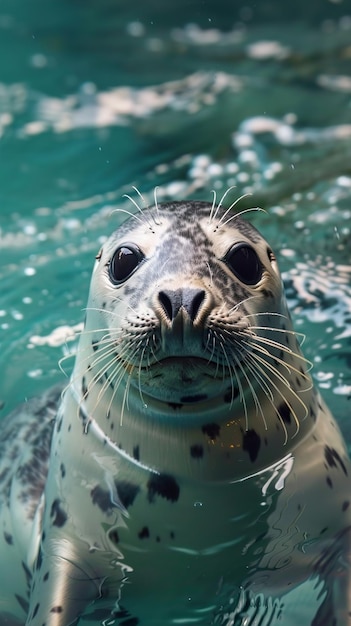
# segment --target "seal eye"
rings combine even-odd
[[[118,284],[123,282],[128,279],[137,268],[145,256],[138,247],[133,244],[128,243],[120,246],[116,249],[109,263],[109,275],[113,284]]]
[[[245,284],[252,285],[258,283],[262,275],[262,266],[258,256],[253,248],[247,244],[242,242],[233,245],[226,254],[224,260],[227,265],[239,280]]]

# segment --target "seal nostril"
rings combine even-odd
[[[173,317],[173,312],[174,312],[173,308],[172,299],[170,295],[172,296],[173,292],[160,291],[158,297],[163,309],[167,316],[170,321],[172,321]]]
[[[194,291],[189,289],[189,294],[190,296],[188,306],[185,301],[187,292],[185,292],[184,297],[184,306],[188,312],[190,317],[193,322],[198,314],[201,306],[205,298],[205,291],[203,290]]]

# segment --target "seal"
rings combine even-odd
[[[351,625],[350,562],[350,462],[338,427],[314,385],[289,314],[275,255],[261,234],[230,207],[195,201],[166,203],[139,210],[106,240],[95,261],[85,319],[71,380],[62,396],[57,387],[8,416],[2,426],[0,480],[1,493],[0,594],[1,624],[15,626],[66,626],[77,624],[164,626],[169,624],[276,625],[312,624],[316,626]]]

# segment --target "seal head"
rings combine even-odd
[[[75,393],[91,417],[98,405],[99,427],[131,456],[137,447],[140,460],[148,466],[182,473],[189,446],[203,446],[203,466],[195,465],[193,471],[213,478],[236,479],[251,472],[253,458],[255,471],[281,458],[281,450],[290,439],[296,444],[311,426],[311,409],[314,405],[314,396],[306,362],[301,353],[286,305],[281,279],[275,257],[270,247],[255,228],[240,218],[222,211],[213,211],[210,204],[198,202],[165,204],[128,221],[103,246],[94,269],[87,314],[86,330],[76,364],[77,380],[85,383]],[[216,423],[221,433],[219,448],[211,437],[211,456],[207,456],[208,444],[207,425]],[[152,441],[156,430],[166,446],[155,450]],[[95,357],[88,362],[86,355],[93,350]],[[199,439],[199,427],[203,428],[205,438]]]

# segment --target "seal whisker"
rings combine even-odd
[[[259,373],[260,366],[254,367],[250,361],[250,358],[245,358],[245,365],[248,369],[251,374],[256,381],[258,385],[272,405],[273,403],[274,397],[272,392],[269,388],[267,384],[262,378]],[[241,363],[241,367],[246,377],[249,384],[254,397],[256,408],[256,415],[257,413],[257,409],[258,407],[264,426],[265,430],[268,430],[268,425],[264,413],[262,405],[254,388],[247,374],[246,374],[244,366]]]
[[[106,379],[98,393],[93,411],[94,413],[103,396],[112,383],[112,391],[111,398],[108,405],[107,412],[109,412],[116,393],[121,382],[125,376],[126,372],[125,363],[126,362],[120,354],[116,363],[113,369],[110,373],[110,376]],[[88,385],[89,394],[91,390],[97,383],[108,371],[111,367],[112,362],[111,360],[107,363],[105,368],[100,368],[97,376],[93,378],[91,386]]]
[[[302,340],[305,340],[306,336],[304,333],[300,333],[300,332],[288,329],[280,328],[269,326],[258,326],[250,325],[250,327],[254,330],[268,330],[268,331],[292,335]],[[244,316],[247,317],[252,317],[250,316]]]
[[[76,358],[76,351],[71,351],[70,353],[62,356],[58,361],[58,366],[61,372],[67,377],[69,374],[67,373],[62,365],[65,362],[69,359],[72,358]]]
[[[230,186],[224,193],[221,198],[214,212],[215,213],[212,213],[214,205],[214,204],[212,206],[210,215],[210,219],[209,224],[213,220],[215,220],[225,198],[230,191],[236,187],[234,186]],[[220,224],[223,217],[223,215],[219,220],[218,224]],[[218,228],[218,225],[217,225],[214,231],[215,233]],[[227,210],[226,210],[224,215],[229,211]],[[214,202],[215,202],[215,196],[214,198]]]
[[[152,215],[156,225],[160,225],[162,222],[160,218],[159,206],[158,203],[157,192],[159,188],[160,187],[156,185],[154,188],[154,204],[156,216],[155,218],[154,213],[152,213]]]
[[[140,400],[141,400],[143,406],[145,405],[141,384],[141,370],[143,361],[145,354],[146,351],[149,346],[150,341],[150,337],[147,337],[145,344],[142,351],[140,355],[140,360],[138,370],[138,384]],[[150,367],[150,358],[148,354],[147,366]]]
[[[289,374],[293,371],[300,377],[306,380],[311,384],[310,378],[306,373],[302,372],[297,368],[290,363],[288,364],[282,359],[279,357],[270,353],[270,352],[254,341],[244,342],[248,346],[253,348],[255,352],[257,351],[264,355],[269,357],[283,366],[287,370]],[[299,353],[295,353],[290,350],[286,350],[287,353],[296,358],[300,357]],[[256,336],[255,340],[259,339],[263,339]],[[303,391],[310,389],[310,385],[308,388]],[[270,343],[267,344],[270,345]]]
[[[142,201],[144,208],[147,208],[147,204],[142,194],[138,188],[134,185],[132,185],[132,189],[136,192]],[[143,212],[143,207],[138,206],[140,212]]]
[[[288,380],[283,376],[281,374],[277,368],[272,364],[255,353],[254,358],[258,360],[266,369],[278,379],[298,402],[304,410],[306,414],[300,419],[304,420],[309,412],[305,403],[295,391],[291,386]],[[296,413],[291,403],[283,393],[283,392],[266,373],[267,378],[280,396],[284,400],[288,407],[294,419],[296,426],[296,431],[292,438],[293,438],[298,434],[300,427],[300,423]]]
[[[245,193],[238,197],[224,212],[221,216],[217,223],[217,225],[215,229],[215,231],[219,229],[222,226],[226,224],[225,218],[236,205],[239,202],[245,198],[250,196],[253,194],[249,193]],[[230,187],[224,195],[222,199],[223,200],[228,191],[234,187]],[[235,216],[232,217],[236,217],[236,214]]]
[[[124,194],[123,197],[129,199],[139,212],[141,214],[143,223],[145,224],[152,233],[154,233],[152,222],[147,214],[145,216],[145,212],[141,206],[128,194]],[[131,187],[134,189],[141,199],[143,203],[145,208],[147,208],[147,205],[144,198],[139,190],[134,186]]]
[[[160,225],[162,221],[157,221],[154,214],[153,207],[148,207],[148,205],[144,197],[140,191],[137,187],[133,185],[132,187],[136,192],[139,196],[144,206],[142,207],[138,207],[140,211],[141,212],[142,212],[144,217],[146,218],[145,221],[149,226],[150,228],[150,224],[147,219],[147,218],[144,214],[145,210],[149,209],[150,216],[155,224],[156,225]],[[157,191],[159,187],[155,185],[154,192],[154,206],[157,218],[159,218],[159,213],[157,197]]]
[[[211,192],[213,195],[213,199],[211,208],[209,218],[208,224],[211,224],[212,220],[214,216],[214,212],[216,204],[216,192],[213,188],[211,191]]]
[[[110,400],[107,407],[107,414],[109,414],[111,410],[111,408],[120,385],[126,373],[123,362],[121,363],[119,368],[116,367],[114,371],[111,379],[114,385]]]
[[[242,363],[238,357],[234,354],[235,359],[248,385],[248,387],[251,392],[252,397],[253,397],[256,410],[256,415],[260,414],[261,415],[265,430],[269,429],[268,428],[267,423],[263,411],[262,406],[259,400],[256,392],[244,367]],[[251,368],[250,369],[251,373],[252,373],[259,384],[258,380]],[[248,428],[245,429],[248,430]]]
[[[267,345],[268,345],[294,357],[308,366],[307,373],[312,369],[313,365],[310,361],[303,356],[299,351],[294,351],[288,346],[282,343],[257,334],[254,337],[255,340]],[[305,378],[309,378],[305,373],[290,365],[291,369],[296,372],[300,374]],[[255,327],[250,327],[253,329]],[[280,358],[276,357],[278,360]]]
[[[236,379],[238,384],[239,390],[239,394],[240,400],[243,406],[245,418],[245,429],[248,430],[248,417],[247,406],[244,392],[240,378],[236,374]],[[229,371],[231,371],[231,364],[227,353],[222,341],[219,339],[219,344],[223,354],[228,366]],[[232,389],[232,396],[234,393],[234,388],[233,383],[231,377]],[[236,360],[237,360],[236,355],[234,355]]]
[[[228,308],[227,314],[230,315],[230,314],[235,312],[241,307],[251,300],[255,300],[259,297],[256,295],[252,295],[237,303],[234,306],[229,309]],[[242,317],[243,320],[251,316],[244,314]]]
[[[120,423],[121,428],[123,424],[123,422],[124,412],[126,405],[128,409],[128,399],[130,386],[131,378],[134,368],[134,366],[132,366],[128,378],[127,378],[124,392],[123,397],[121,408]]]
[[[246,213],[254,211],[267,213],[268,212],[259,207],[253,207],[241,211],[238,213],[231,216],[221,223],[220,226],[221,227],[226,225],[234,219],[236,219]],[[247,195],[252,195],[250,194],[245,194],[236,201],[237,202],[243,198]]]
[[[260,413],[264,424],[265,429],[267,430],[267,423],[263,413],[262,407],[255,390],[244,368],[241,360],[237,354],[243,351],[242,341],[239,332],[237,338],[230,333],[231,344],[234,344],[233,349],[231,353],[235,361],[237,366],[240,370],[247,383],[252,395],[256,409],[256,414]],[[239,384],[240,379],[237,375],[236,377]],[[245,348],[245,354],[248,352]]]
[[[213,273],[211,269],[210,265],[207,260],[206,262],[207,268],[208,266],[210,280],[209,287],[212,288],[213,284]]]
[[[130,211],[126,209],[118,208],[113,211],[114,212],[123,213],[134,219],[140,223],[144,225],[145,225],[145,221],[142,219],[136,214],[131,211]],[[131,197],[126,194],[123,195],[132,201],[139,210],[140,210],[137,204],[133,201]],[[146,224],[149,229],[153,232],[155,232],[150,228],[149,224]]]
[[[282,417],[278,411],[274,401],[274,395],[271,390],[268,383],[272,384],[271,378],[267,374],[263,367],[256,361],[255,356],[249,353],[245,361],[256,379],[266,397],[274,410],[274,411],[278,418],[283,430],[284,434],[284,446],[288,441],[288,432],[286,426]],[[267,384],[264,379],[268,380]],[[273,388],[275,388],[273,383]]]

